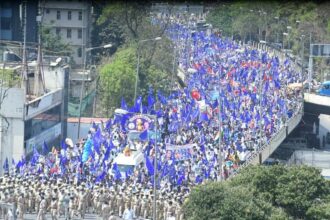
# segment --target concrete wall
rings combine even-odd
[[[24,90],[17,88],[11,88],[7,90],[7,95],[4,99],[0,111],[2,117],[0,117],[0,175],[3,171],[3,165],[6,158],[8,158],[10,165],[13,157],[15,161],[18,161],[24,152],[24,123],[23,119],[24,111]],[[3,91],[7,89],[4,87]]]
[[[292,164],[300,165],[302,164],[311,166],[323,169],[330,169],[330,162],[329,157],[330,159],[330,153],[329,151],[305,150],[296,150],[290,159],[288,163],[291,165]]]
[[[73,141],[73,143],[77,143],[78,139],[77,137],[78,129],[78,123],[74,123],[71,122],[67,123],[67,137],[71,138]],[[92,125],[91,123],[81,123],[80,128],[80,137],[85,138],[87,137],[88,132]]]
[[[64,78],[66,70],[67,69],[60,66],[56,67],[52,67],[48,66],[49,67],[44,66],[43,71],[45,79],[45,85],[46,89],[51,90],[55,90],[59,88],[63,88],[64,86]]]
[[[324,106],[328,106],[330,110],[330,97],[328,96],[322,96],[315,94],[308,93],[304,93],[304,98],[305,102],[307,102],[313,104]]]
[[[52,108],[62,103],[62,89],[58,89],[58,90],[53,91],[46,94],[32,101],[25,105],[25,113],[24,111],[25,116],[24,119],[27,120],[32,118],[39,114]]]
[[[321,146],[323,146],[323,139],[324,135],[326,138],[327,133],[330,132],[330,115],[326,115],[322,114],[319,117],[319,131],[318,135],[320,139],[321,143]],[[330,144],[328,144],[324,143],[326,149],[330,149]],[[330,161],[330,158],[329,159]]]

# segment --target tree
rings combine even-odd
[[[311,167],[303,166],[304,167],[293,166],[288,169],[288,172],[282,173],[284,174],[278,177],[278,181],[277,186],[275,191],[277,194],[275,201],[278,205],[282,207],[291,215],[297,218],[301,218],[305,217],[307,211],[314,203],[317,200],[323,201],[325,198],[325,196],[329,194],[329,190],[327,187],[326,181],[321,175],[320,171],[315,168]]]
[[[48,54],[65,55],[70,56],[71,52],[72,54],[72,49],[69,44],[70,43],[66,43],[62,42],[61,37],[58,35],[53,34],[50,27],[46,27],[42,26],[41,29],[41,39],[43,46],[43,50]]]
[[[329,183],[321,175],[319,170],[315,168],[304,166],[298,166],[288,167],[280,165],[274,166],[250,166],[241,171],[237,176],[225,182],[217,183],[211,183],[197,187],[193,190],[184,206],[184,211],[189,219],[303,219],[307,217],[309,219],[328,219],[329,213],[325,208],[329,207],[330,201],[330,196]]]
[[[151,3],[147,1],[143,4],[140,3],[114,2],[105,5],[100,15],[97,20],[97,27],[101,34],[104,38],[100,44],[113,43],[114,48],[109,55],[118,49],[113,59],[103,59],[104,63],[101,71],[110,73],[112,74],[102,74],[101,79],[102,89],[101,93],[102,105],[110,115],[109,108],[119,107],[121,96],[123,96],[129,104],[133,103],[137,63],[138,55],[140,59],[138,79],[138,95],[147,96],[150,88],[153,88],[154,91],[160,90],[167,95],[172,88],[171,85],[172,79],[176,80],[177,63],[173,59],[174,45],[165,35],[165,31],[169,23],[165,22],[163,26],[152,24],[149,14]],[[115,92],[120,90],[110,87],[114,86],[112,77],[114,73],[120,71],[123,67],[119,67],[115,70],[111,69],[115,65],[121,65],[128,67],[124,70],[130,73],[128,75],[132,76],[129,80],[135,82],[129,85],[130,87],[121,91],[120,94]],[[118,81],[123,81],[126,75],[115,74]],[[119,97],[110,98],[110,91],[114,94],[119,94]],[[122,56],[128,56],[128,50],[130,59],[124,59],[119,62]],[[158,41],[150,40],[160,36],[162,39]],[[110,62],[114,62],[110,65],[105,63]],[[107,35],[107,33],[112,33],[112,35]]]
[[[306,217],[311,220],[328,219],[330,219],[330,202],[326,202],[328,203],[320,203],[322,204],[317,203],[311,206],[308,210],[306,214]]]
[[[135,67],[136,59],[135,52],[133,48],[123,48],[118,50],[113,59],[112,62],[104,65],[100,68],[100,83],[101,99],[101,103],[106,112],[106,116],[110,116],[112,108],[120,106],[121,97],[125,98],[128,102],[128,104],[133,104],[132,99],[134,95],[135,75]]]
[[[281,209],[273,207],[271,203],[261,197],[255,196],[248,187],[240,186],[232,186],[228,183],[214,183],[214,182],[194,188],[189,196],[189,199],[184,204],[184,212],[187,219],[192,220],[197,219],[201,220],[218,219],[226,219],[230,220],[245,219],[257,220],[274,219],[287,219],[286,214]]]
[[[236,177],[232,179],[232,185],[236,186],[237,185],[248,185],[252,186],[251,188],[255,194],[261,194],[275,205],[276,194],[277,195],[276,189],[278,182],[278,177],[282,176],[287,170],[284,166],[270,166],[266,167],[260,166],[249,166],[242,172]]]

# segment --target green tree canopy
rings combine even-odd
[[[225,183],[208,183],[205,185],[200,186],[193,189],[188,199],[184,204],[184,212],[188,219],[195,220],[195,219],[206,220],[216,219],[239,220],[251,220],[282,219],[286,219],[287,215],[279,208],[274,207],[270,202],[263,198],[255,195],[248,187],[240,186],[231,186],[229,182]]]
[[[243,170],[235,177],[225,182],[215,183],[208,183],[195,188],[184,205],[184,211],[188,219],[328,219],[329,213],[328,209],[330,202],[330,196],[329,183],[321,175],[319,170],[315,168],[304,166],[298,166],[288,167],[280,165],[274,166],[250,166]]]
[[[117,52],[112,60],[112,62],[104,65],[100,68],[100,90],[102,95],[101,97],[102,105],[104,106],[107,116],[110,116],[111,108],[120,106],[121,96],[128,100],[129,104],[132,104],[131,100],[134,95],[135,75],[135,65],[136,61],[135,50],[132,48],[124,48],[117,51]]]

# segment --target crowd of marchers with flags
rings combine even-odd
[[[191,188],[208,180],[215,181],[228,178],[232,174],[236,172],[239,167],[252,153],[268,142],[286,124],[287,120],[296,114],[301,108],[301,90],[287,90],[287,84],[301,82],[302,78],[289,59],[281,60],[273,54],[247,46],[242,46],[229,39],[219,37],[216,33],[208,33],[204,31],[193,31],[184,23],[174,19],[166,33],[179,51],[178,65],[185,73],[184,88],[178,86],[168,96],[160,91],[154,91],[151,87],[147,97],[138,96],[133,107],[128,106],[123,98],[121,108],[126,114],[115,114],[113,118],[99,124],[93,123],[87,137],[75,144],[68,138],[58,147],[50,149],[45,143],[39,152],[35,147],[29,161],[24,157],[18,162],[5,160],[4,169],[11,175],[36,176],[40,179],[59,178],[66,182],[77,184],[84,182],[91,190],[96,185],[101,184],[107,187],[130,187],[134,192],[139,185],[144,189],[152,189],[154,181],[153,176],[157,168],[156,186],[161,193],[168,194],[174,193],[180,195],[180,205],[189,193]],[[133,143],[129,143],[127,123],[134,114],[147,114],[156,116],[159,136],[150,136],[150,131],[144,130]],[[130,170],[121,173],[113,158],[125,151],[131,144],[139,146],[144,155],[144,162]],[[154,25],[163,25],[161,19],[153,19]]]

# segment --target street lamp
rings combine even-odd
[[[83,73],[84,73],[82,82],[81,86],[80,97],[79,106],[79,110],[78,125],[77,138],[79,141],[80,136],[80,132],[81,118],[82,106],[83,92],[85,84],[86,66],[87,56],[87,52],[91,51],[95,49],[104,48],[109,48],[113,46],[112,44],[107,44],[105,45],[99,46],[97,47],[85,48],[84,60],[83,69]]]
[[[284,51],[285,48],[283,47],[285,46],[284,43],[284,37],[283,40],[282,45],[283,43],[282,47]],[[288,36],[289,34],[285,32],[283,34],[284,36]]]
[[[301,43],[301,76],[302,88],[302,92],[303,90],[304,74],[304,41],[305,35],[301,35],[301,39],[300,37]],[[301,93],[304,94],[304,92]]]
[[[103,49],[108,48],[109,48],[113,46],[112,44],[106,44],[106,45],[95,47],[87,48],[86,47],[85,52],[88,52],[92,50],[100,48],[105,48]]]
[[[249,40],[251,44],[251,37],[252,33],[250,32],[252,32],[252,28],[250,28],[249,35],[250,35]],[[252,24],[252,15],[250,18],[250,24]],[[250,8],[250,12],[252,13],[255,11],[251,9]]]
[[[288,32],[288,36],[287,34],[288,38],[288,50],[290,50],[290,35],[289,35],[292,28],[291,26],[287,26]]]
[[[279,26],[279,17],[277,16],[275,17],[274,17],[277,21],[277,26],[276,39],[276,43],[279,43],[279,32],[278,34],[279,30],[278,32]]]
[[[137,91],[139,75],[140,58],[140,52],[139,47],[140,43],[151,41],[158,41],[162,39],[161,37],[155,37],[157,38],[146,39],[138,41],[137,54],[137,61],[136,76],[135,87],[134,98],[134,102],[136,101]]]

